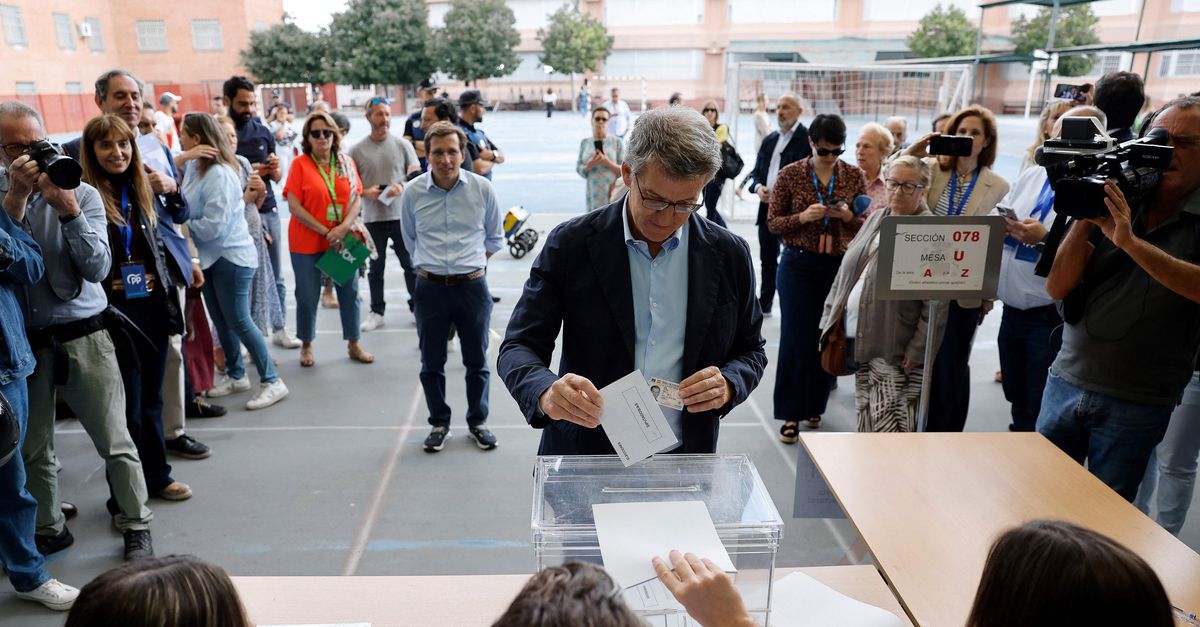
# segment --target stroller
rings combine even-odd
[[[539,234],[534,230],[524,228],[530,214],[520,206],[514,206],[508,210],[504,217],[503,225],[505,239],[511,255],[516,259],[520,259],[533,250],[538,240]]]

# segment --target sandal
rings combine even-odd
[[[361,363],[368,364],[375,362],[375,357],[364,350],[358,343],[348,345],[348,354],[350,359]]]
[[[817,429],[820,427],[822,419],[821,416],[813,416],[804,421],[804,426],[809,429]]]
[[[300,356],[300,365],[303,367],[311,367],[314,365],[313,348],[311,344],[306,344],[301,347]]]
[[[780,441],[787,444],[793,444],[798,441],[799,427],[799,421],[786,421],[780,429],[779,434]]]

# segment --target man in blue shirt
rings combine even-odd
[[[437,122],[426,129],[424,140],[430,171],[412,180],[400,197],[402,235],[416,272],[415,312],[421,353],[420,377],[430,415],[431,432],[423,444],[427,452],[441,451],[450,434],[451,411],[445,400],[445,363],[447,356],[447,336],[453,323],[461,340],[468,404],[467,420],[469,435],[482,450],[494,449],[498,441],[486,426],[490,372],[486,364],[491,306],[485,275],[487,259],[501,248],[503,241],[500,213],[490,181],[461,169],[466,138],[459,128],[448,122]]]
[[[673,453],[715,453],[719,421],[756,388],[766,363],[752,259],[745,241],[693,214],[703,206],[702,190],[720,165],[719,145],[711,125],[696,111],[682,107],[665,107],[643,114],[630,134],[622,175],[630,191],[619,201],[558,226],[548,237],[512,316],[498,359],[498,370],[531,426],[543,430],[539,455],[614,453],[600,422],[602,401],[598,390],[637,369],[646,377],[678,382],[684,410],[663,409],[680,443]],[[549,369],[560,328],[563,345],[558,374]]]

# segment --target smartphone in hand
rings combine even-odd
[[[973,142],[972,138],[966,136],[946,135],[938,135],[931,138],[928,148],[929,155],[970,157],[973,147]]]

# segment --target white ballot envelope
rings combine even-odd
[[[654,397],[641,371],[637,370],[598,391],[604,400],[601,423],[608,438],[624,466],[628,467],[677,444],[677,439]]]
[[[771,623],[793,627],[823,627],[829,625],[838,625],[844,627],[902,627],[905,623],[892,613],[880,608],[858,601],[832,589],[804,573],[796,572],[775,581],[773,585]]]
[[[627,589],[657,578],[650,560],[657,555],[669,563],[669,552],[674,549],[709,559],[725,572],[736,572],[728,553],[720,540],[706,505],[701,501],[664,501],[650,502],[594,504],[592,507],[604,568],[620,586]]]
[[[386,205],[390,206],[395,199],[399,198],[400,194],[394,195],[390,194],[390,185],[378,196],[378,201]]]
[[[166,155],[161,144],[154,133],[147,134],[138,136],[137,143],[139,154],[143,163],[144,164],[159,172],[169,176],[171,171]]]

